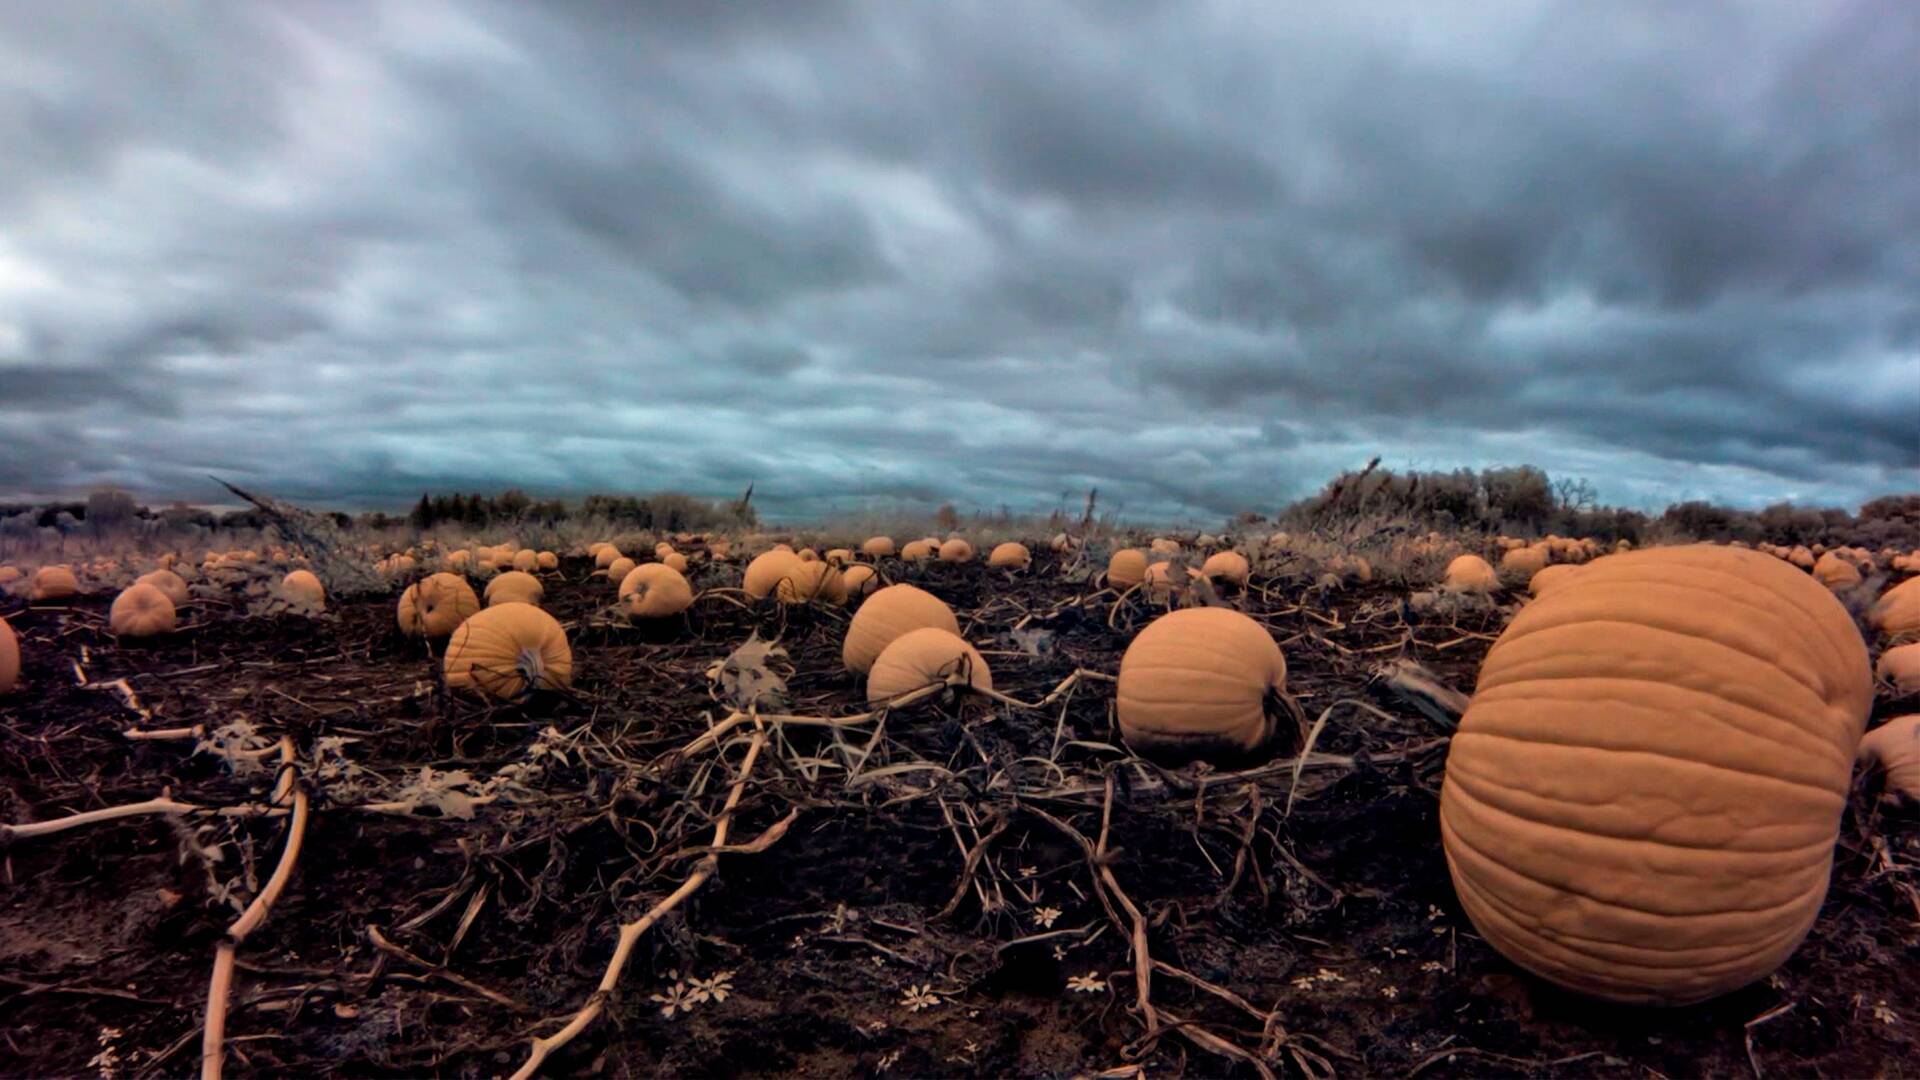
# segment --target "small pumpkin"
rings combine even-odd
[[[1442,587],[1450,592],[1473,593],[1484,593],[1498,587],[1498,578],[1490,564],[1478,555],[1468,553],[1455,557],[1446,567]]]
[[[17,683],[21,667],[21,658],[17,635],[4,618],[0,616],[0,696],[10,692]]]
[[[1146,552],[1133,548],[1124,548],[1114,552],[1110,558],[1106,572],[1106,580],[1109,587],[1122,591],[1141,584],[1145,580],[1148,570],[1148,560]]]
[[[1158,617],[1137,635],[1123,655],[1116,687],[1116,714],[1123,740],[1138,754],[1178,762],[1200,759],[1227,762],[1266,747],[1276,733],[1277,697],[1285,693],[1285,658],[1267,630],[1252,618],[1228,608],[1198,607],[1178,610]]]
[[[1031,553],[1023,543],[1009,541],[996,545],[989,555],[988,562],[989,567],[1009,569],[1024,569],[1031,564]]]
[[[654,548],[655,559],[664,562],[667,556],[674,553],[675,549],[672,543],[665,541],[659,541]]]
[[[804,562],[813,562],[820,561],[820,557],[816,550],[810,547],[804,547],[795,553],[800,560]]]
[[[1912,637],[1920,637],[1920,578],[1911,578],[1891,588],[1879,598],[1869,612],[1869,622],[1884,635],[1897,641]]]
[[[169,633],[175,628],[176,614],[174,605],[160,589],[150,584],[135,584],[120,593],[112,604],[109,614],[109,625],[112,632],[119,637],[144,638]]]
[[[842,579],[846,594],[849,599],[858,596],[862,596],[874,592],[879,586],[879,579],[873,567],[867,564],[858,563],[845,568]]]
[[[187,584],[177,573],[167,569],[159,569],[140,576],[135,583],[153,585],[166,595],[176,608],[183,606],[189,602],[190,594]]]
[[[892,557],[896,552],[895,543],[891,537],[885,536],[876,536],[868,539],[861,545],[862,552],[871,558]]]
[[[664,562],[638,565],[620,582],[618,595],[622,608],[630,618],[645,619],[669,617],[685,611],[693,601],[692,587],[681,573]]]
[[[1502,556],[1500,565],[1502,570],[1527,578],[1549,565],[1551,548],[1544,544],[1534,544],[1506,551]]]
[[[835,548],[829,550],[825,556],[825,561],[831,565],[844,568],[853,562],[853,554],[850,548]]]
[[[972,561],[975,556],[975,550],[971,543],[963,538],[956,537],[947,540],[939,546],[938,557],[940,561],[948,563],[966,563]]]
[[[756,600],[763,599],[773,593],[779,582],[792,574],[800,561],[792,552],[774,549],[757,556],[748,565],[743,576],[743,588],[749,597]]]
[[[39,567],[34,573],[30,587],[30,599],[35,602],[66,599],[75,596],[79,591],[79,584],[73,572],[68,566],[57,564]]]
[[[1155,555],[1164,555],[1171,556],[1180,554],[1183,546],[1177,541],[1165,538],[1155,538],[1150,542],[1149,553]]]
[[[1883,652],[1874,668],[1875,676],[1883,682],[1891,686],[1895,698],[1920,693],[1920,642],[1892,647]]]
[[[902,559],[909,562],[918,562],[925,561],[931,558],[937,553],[938,545],[928,540],[922,539],[908,542],[901,550],[900,554]]]
[[[450,552],[445,558],[444,563],[449,570],[458,570],[463,571],[469,568],[473,561],[472,553],[464,548]]]
[[[416,562],[413,557],[402,554],[393,556],[387,561],[386,572],[392,576],[405,576],[411,574],[416,569]],[[245,559],[239,559],[235,561],[245,562],[252,561]]]
[[[1248,558],[1236,551],[1224,550],[1215,553],[1207,558],[1201,568],[1201,576],[1211,579],[1230,582],[1237,585],[1244,586],[1250,578],[1251,568]]]
[[[1816,556],[1814,552],[1805,546],[1795,546],[1788,552],[1787,561],[1803,569],[1811,570],[1816,564]]]
[[[489,582],[484,591],[484,600],[487,607],[492,607],[502,603],[517,602],[539,607],[544,595],[544,587],[541,581],[531,573],[519,570],[513,570],[498,575]]]
[[[604,570],[608,568],[617,560],[623,557],[623,553],[614,545],[610,543],[604,543],[597,546],[598,550],[593,553],[596,569]]]
[[[957,635],[960,627],[952,610],[940,599],[913,585],[897,584],[879,589],[865,600],[850,620],[843,643],[843,663],[848,670],[858,673],[869,671],[880,653],[895,639],[913,630],[932,627]]]
[[[815,601],[838,604],[844,602],[846,595],[842,572],[819,559],[794,563],[775,586],[776,597],[784,604],[803,604]]]
[[[602,572],[607,579],[616,583],[622,580],[637,565],[635,561],[628,557],[622,556],[612,560]]]
[[[481,610],[480,599],[465,579],[454,574],[442,572],[430,576],[412,585],[402,593],[396,608],[396,617],[400,630],[408,636],[437,638],[449,635],[469,617]]]
[[[1920,802],[1920,715],[1907,715],[1890,719],[1864,736],[1858,749],[1858,759],[1871,771],[1885,773],[1886,792],[1908,802]]]
[[[539,568],[539,561],[538,552],[531,549],[520,549],[512,556],[511,565],[515,571],[530,573]]]
[[[564,630],[553,616],[538,607],[518,602],[505,602],[471,616],[459,625],[449,642],[444,661],[445,682],[450,690],[472,690],[498,700],[517,700],[534,689],[560,689],[571,685],[572,655]]]
[[[559,559],[556,552],[545,550],[536,553],[536,568],[541,571],[553,571],[559,568]]]
[[[1474,694],[1450,746],[1440,804],[1443,845],[1457,895],[1480,935],[1514,963],[1573,990],[1622,1002],[1679,1005],[1705,1000],[1762,978],[1785,961],[1810,929],[1824,898],[1857,746],[1872,698],[1864,645],[1848,613],[1825,588],[1767,555],[1711,544],[1649,549],[1598,560],[1520,611],[1486,655]]]
[[[867,700],[871,703],[884,702],[958,674],[963,676],[967,687],[983,690],[993,690],[991,672],[985,660],[973,646],[955,633],[942,628],[924,627],[906,633],[891,641],[875,660],[868,675]]]
[[[1814,578],[1831,589],[1838,591],[1858,585],[1863,578],[1857,566],[1838,552],[1830,551],[1819,557],[1812,569]]]
[[[308,570],[298,569],[285,574],[280,584],[280,590],[283,596],[290,600],[312,607],[318,608],[324,606],[326,594],[323,584],[317,576]]]
[[[660,564],[665,566],[684,576],[689,568],[689,561],[685,555],[677,551],[672,551],[660,560]]]
[[[1142,582],[1142,589],[1150,601],[1156,604],[1167,604],[1185,592],[1188,571],[1175,569],[1169,561],[1158,561],[1150,564]]]

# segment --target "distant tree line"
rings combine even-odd
[[[451,524],[478,528],[506,524],[550,526],[575,518],[610,522],[624,528],[685,531],[753,525],[758,523],[749,501],[731,502],[707,500],[674,491],[643,496],[590,494],[572,509],[559,499],[537,501],[518,489],[511,489],[494,496],[475,494],[434,495],[424,492],[403,523],[421,530]]]
[[[1316,494],[1290,505],[1277,516],[1281,522],[1301,527],[1382,517],[1399,518],[1423,528],[1476,530],[1522,536],[1556,534],[1640,543],[1650,540],[1699,540],[1841,545],[1910,549],[1920,547],[1920,494],[1886,496],[1867,502],[1855,514],[1837,507],[1817,508],[1781,502],[1757,511],[1744,511],[1695,500],[1670,505],[1659,515],[1600,505],[1591,484],[1581,478],[1553,478],[1543,469],[1530,465],[1474,470],[1396,472],[1378,467],[1377,459],[1364,468],[1341,473]]]

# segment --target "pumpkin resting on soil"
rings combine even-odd
[[[1910,694],[1920,694],[1920,643],[1893,646],[1882,653],[1874,669],[1876,677],[1892,686],[1895,696],[1903,697]]]
[[[137,579],[135,583],[152,585],[164,593],[177,608],[188,603],[190,599],[190,593],[186,582],[176,573],[168,569],[159,569],[143,575]]]
[[[803,604],[816,601],[836,604],[844,602],[846,595],[842,572],[819,559],[794,563],[775,586],[775,596],[783,604]]]
[[[1826,895],[1837,832],[1872,694],[1863,641],[1844,607],[1813,579],[1762,553],[1697,544],[1622,554],[1596,561],[1519,613],[1491,649],[1449,752],[1439,812],[1445,853],[1460,902],[1481,934],[1510,960],[1551,981],[1594,996],[1631,1003],[1681,1005],[1708,999],[1764,977],[1785,961],[1808,932]]]
[[[894,541],[890,537],[882,536],[876,536],[865,541],[861,547],[862,552],[871,558],[889,557],[894,555],[896,550]]]
[[[621,581],[618,594],[622,609],[631,618],[641,619],[670,617],[684,611],[692,604],[693,596],[690,584],[678,570],[663,562],[638,565]]]
[[[30,599],[35,602],[64,599],[74,596],[79,592],[78,582],[72,570],[63,564],[39,567],[32,579],[30,589]]]
[[[17,682],[21,664],[17,635],[4,618],[0,618],[0,694],[7,694]]]
[[[1106,580],[1109,587],[1122,591],[1143,583],[1149,566],[1146,553],[1138,549],[1129,548],[1115,551],[1110,558],[1106,572]]]
[[[880,653],[895,639],[913,630],[930,627],[945,630],[957,636],[960,630],[953,611],[940,599],[913,585],[897,584],[877,590],[863,602],[849,623],[843,645],[843,662],[848,670],[858,673],[868,672]]]
[[[1473,554],[1463,554],[1453,559],[1446,568],[1442,587],[1449,591],[1483,593],[1498,587],[1498,577],[1485,559]]]
[[[1024,569],[1031,563],[1031,555],[1026,545],[1016,542],[1005,542],[996,546],[989,555],[988,565],[997,568]]]
[[[323,584],[315,574],[306,570],[294,570],[285,575],[280,586],[282,594],[286,598],[314,607],[324,607],[326,593]]]
[[[518,602],[505,602],[467,618],[449,640],[444,663],[445,680],[449,690],[472,690],[499,700],[516,700],[533,689],[559,689],[571,685],[572,655],[563,629],[555,618],[538,607]]]
[[[1857,758],[1871,770],[1885,773],[1885,792],[1907,802],[1920,802],[1920,715],[1908,715],[1891,719],[1863,736]]]
[[[1920,636],[1920,578],[1912,578],[1891,588],[1876,601],[1869,614],[1869,622],[1883,634],[1896,641]]]
[[[1228,608],[1198,607],[1173,611],[1152,621],[1129,645],[1122,658],[1116,689],[1116,712],[1123,739],[1137,754],[1175,762],[1199,759],[1229,761],[1262,750],[1273,738],[1279,698],[1285,691],[1286,664],[1283,655],[1265,627],[1246,615]]]
[[[780,581],[789,576],[801,563],[792,552],[775,549],[757,556],[748,565],[744,574],[743,587],[748,596],[756,600],[763,599],[772,593]]]
[[[498,575],[488,583],[483,595],[488,608],[506,602],[519,602],[538,606],[544,596],[544,587],[540,580],[532,574],[522,570],[513,570]]]
[[[986,662],[968,641],[944,629],[928,627],[907,632],[889,643],[874,662],[868,676],[867,700],[871,703],[886,701],[958,674],[964,674],[967,686],[990,691],[993,687],[991,673]]]
[[[409,636],[437,638],[449,635],[466,619],[481,609],[480,599],[465,579],[453,574],[442,572],[433,575],[409,587],[401,596],[396,609],[396,617],[400,629]]]
[[[1201,567],[1201,575],[1210,579],[1227,581],[1244,586],[1249,580],[1251,569],[1249,562],[1245,556],[1235,551],[1228,550],[1218,552],[1208,557]]]
[[[174,605],[160,589],[150,584],[135,584],[120,593],[112,604],[109,615],[110,630],[117,636],[139,638],[155,636],[171,632],[175,628],[176,616]]]

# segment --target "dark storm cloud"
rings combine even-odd
[[[1240,4],[369,3],[299,6],[191,4],[159,9],[0,0],[0,438],[3,493],[49,492],[111,481],[161,495],[205,495],[209,470],[307,500],[392,504],[428,487],[757,492],[789,514],[898,501],[1044,508],[1089,486],[1138,517],[1206,516],[1281,503],[1375,454],[1428,468],[1524,461],[1590,477],[1610,500],[1851,501],[1920,483],[1920,13],[1905,3],[1709,7],[1552,1],[1495,6],[1368,5],[1348,13]]]

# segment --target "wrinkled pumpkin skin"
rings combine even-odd
[[[680,572],[665,562],[637,565],[621,582],[618,595],[622,608],[631,619],[665,618],[682,613],[692,604],[693,596],[690,584]]]
[[[120,593],[112,604],[109,615],[109,626],[114,634],[121,637],[141,638],[157,636],[171,632],[176,624],[176,612],[172,602],[160,588],[150,584],[135,584]]]
[[[396,620],[402,632],[410,636],[435,638],[449,635],[466,619],[481,609],[480,599],[464,578],[445,572],[432,575],[405,590],[396,606]]]
[[[1116,688],[1116,714],[1123,739],[1136,753],[1174,764],[1203,759],[1217,764],[1232,762],[1269,746],[1277,727],[1268,706],[1271,697],[1285,691],[1286,665],[1281,651],[1265,628],[1245,614],[1227,608],[1197,607],[1173,611],[1152,621],[1129,645],[1122,658]]]
[[[518,602],[504,602],[469,617],[461,623],[449,641],[444,661],[445,682],[449,690],[474,692],[500,700],[516,700],[532,689],[563,689],[571,684],[572,654],[563,629],[555,618],[538,607]]]
[[[964,674],[968,686],[983,690],[993,690],[992,676],[986,661],[972,645],[956,634],[939,628],[923,627],[904,634],[890,642],[874,662],[868,676],[867,699],[869,703],[881,703],[911,692],[954,674]]]
[[[483,597],[488,608],[506,602],[519,602],[538,606],[544,596],[544,586],[534,574],[521,570],[513,570],[499,574],[487,584]]]
[[[1481,934],[1510,960],[1551,981],[1600,998],[1632,1003],[1684,1005],[1724,994],[1769,974],[1791,954],[1811,927],[1826,892],[1839,822],[1873,690],[1863,641],[1844,607],[1812,578],[1763,553],[1698,544],[1621,554],[1597,560],[1522,610],[1491,649],[1450,750],[1439,812],[1445,853],[1460,902]]]
[[[849,623],[843,645],[843,663],[850,672],[867,673],[882,651],[895,639],[913,630],[928,627],[942,629],[957,636],[960,627],[952,610],[937,597],[912,585],[898,584],[877,590],[863,602]]]

